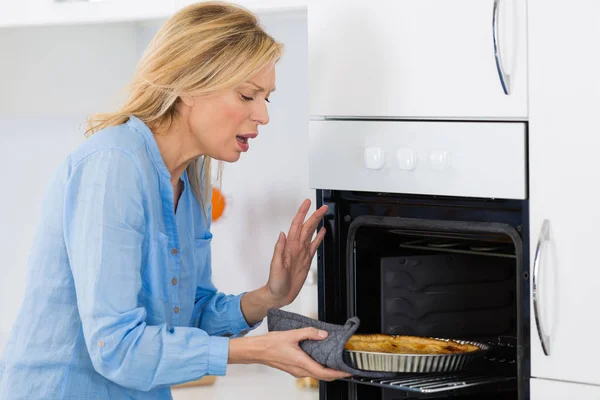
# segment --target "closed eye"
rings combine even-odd
[[[242,94],[240,94],[241,97],[244,102],[254,101],[253,100],[255,99],[252,97],[246,96]],[[270,103],[270,99],[266,98],[265,97],[265,101],[268,103]]]

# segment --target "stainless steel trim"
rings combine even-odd
[[[453,372],[461,371],[464,367],[474,360],[483,357],[490,348],[490,346],[483,343],[459,340],[453,340],[461,344],[472,344],[478,346],[481,350],[466,353],[454,354],[400,354],[345,350],[344,355],[347,363],[354,368],[367,371],[389,372],[414,373]]]
[[[544,220],[542,226],[539,237],[537,242],[533,266],[533,278],[532,276],[533,286],[532,293],[535,319],[538,333],[545,356],[550,356],[550,336],[546,333],[541,316],[540,306],[541,300],[538,293],[539,283],[538,283],[540,267],[542,260],[542,254],[546,244],[549,240],[549,227],[550,223],[549,220]]]
[[[493,37],[494,53],[496,65],[500,80],[501,85],[503,90],[506,95],[511,95],[511,79],[510,75],[506,73],[503,66],[500,47],[499,36],[499,20],[500,0],[494,0],[493,7]]]

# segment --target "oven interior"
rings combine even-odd
[[[363,384],[355,386],[358,398],[381,398],[385,400],[450,397],[457,398],[479,398],[483,392],[496,394],[485,398],[516,399],[517,375],[517,282],[520,247],[514,244],[515,238],[496,230],[492,232],[477,231],[477,224],[469,224],[473,228],[469,232],[451,231],[446,223],[443,231],[395,228],[393,222],[374,226],[367,222],[355,230],[352,249],[352,262],[348,264],[352,287],[349,291],[351,314],[357,315],[361,322],[358,333],[379,333],[469,340],[491,344],[493,348],[484,359],[469,366],[466,371],[457,373],[421,374],[402,375],[395,379],[352,379]]]
[[[462,198],[325,190],[317,190],[317,206],[326,205],[330,208],[323,222],[328,232],[318,254],[319,278],[319,320],[343,325],[347,318],[357,316],[360,320],[359,333],[378,333],[459,339],[489,343],[492,347],[485,357],[469,365],[466,370],[455,373],[399,374],[397,378],[379,379],[353,377],[343,381],[321,383],[320,400],[391,400],[421,398],[483,399],[487,400],[512,399],[527,400],[529,381],[529,278],[528,201],[493,199]]]

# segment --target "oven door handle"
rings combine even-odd
[[[541,299],[539,296],[539,290],[538,281],[540,277],[540,266],[542,262],[542,253],[544,253],[545,247],[550,238],[549,233],[549,227],[550,223],[549,220],[544,220],[542,226],[539,237],[537,242],[533,266],[533,288],[532,292],[534,309],[535,320],[542,348],[546,356],[550,356],[550,336],[547,334],[543,324],[540,308]]]
[[[493,44],[495,61],[501,85],[505,95],[510,95],[511,91],[511,79],[510,75],[506,73],[503,65],[499,40],[500,34],[499,29],[499,20],[500,0],[494,0],[493,7],[493,18],[492,22],[493,38]]]

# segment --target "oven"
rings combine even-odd
[[[412,121],[374,120],[339,120],[322,119],[310,121],[310,181],[317,194],[317,205],[328,205],[329,211],[322,222],[329,232],[318,252],[319,292],[319,320],[343,325],[348,317],[358,316],[361,322],[357,333],[379,333],[469,340],[488,344],[492,347],[485,357],[469,365],[464,371],[449,373],[401,374],[393,378],[353,378],[320,385],[320,400],[393,400],[418,398],[487,399],[529,399],[529,242],[527,184],[527,125],[523,122]]]

